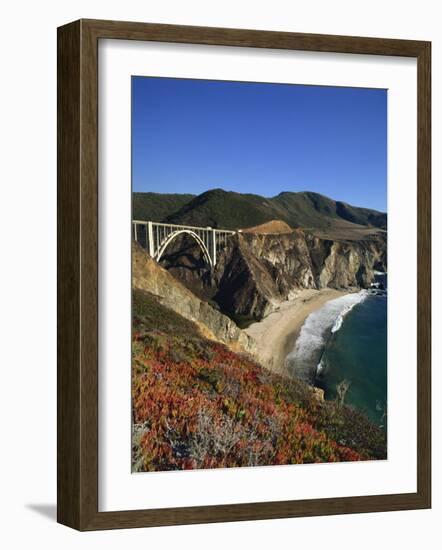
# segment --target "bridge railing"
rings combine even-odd
[[[152,225],[166,227],[170,227],[178,229],[201,230],[211,230],[217,232],[232,234],[235,234],[237,231],[225,229],[213,228],[210,226],[192,226],[180,224],[175,224],[160,222],[152,222],[151,221]],[[147,225],[150,221],[137,220],[133,220],[132,224]]]
[[[148,245],[148,226],[146,222],[133,222],[132,226],[133,228],[133,239],[141,245],[144,249],[148,250],[149,246]]]

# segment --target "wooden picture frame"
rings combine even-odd
[[[262,519],[429,508],[431,504],[431,383],[430,379],[431,311],[430,249],[431,89],[430,84],[431,46],[430,42],[372,38],[322,35],[91,20],[80,20],[58,28],[58,461],[58,522],[80,530],[91,530]],[[98,162],[98,42],[100,38],[310,51],[412,57],[417,59],[418,75],[418,198],[418,257],[417,446],[417,492],[413,493],[224,505],[108,512],[98,512]]]

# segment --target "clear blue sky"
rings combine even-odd
[[[387,90],[233,82],[181,79],[132,77],[132,174],[133,190],[166,193],[189,193],[198,194],[214,188],[273,197],[283,191],[314,191],[351,204],[386,211],[387,159]]]

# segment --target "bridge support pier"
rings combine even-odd
[[[217,255],[216,238],[216,233],[215,229],[213,229],[211,230],[212,236],[212,266],[215,267],[217,259]]]
[[[155,254],[154,245],[153,228],[152,221],[148,221],[147,224],[147,236],[146,234],[149,255],[153,258]]]

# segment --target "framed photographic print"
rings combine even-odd
[[[80,20],[58,29],[58,521],[80,530],[87,530],[429,508],[431,504],[430,395],[430,42],[88,20]]]

